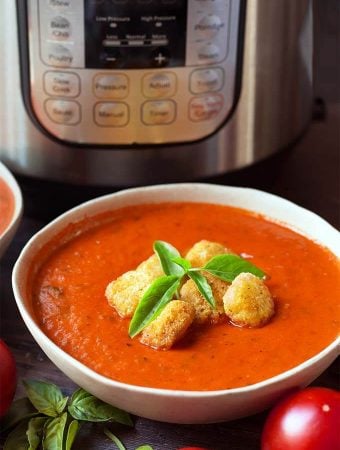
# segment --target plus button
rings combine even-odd
[[[158,65],[162,65],[166,60],[167,59],[163,54],[159,52],[157,56],[154,57],[154,59],[157,63]]]

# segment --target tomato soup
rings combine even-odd
[[[103,214],[69,226],[57,238],[41,251],[31,272],[28,287],[35,316],[41,328],[51,340],[72,356],[99,373],[118,381],[149,387],[190,390],[214,390],[239,387],[259,382],[289,369],[318,353],[335,339],[339,331],[339,306],[340,276],[339,261],[329,251],[291,230],[255,214],[235,208],[219,205],[188,203],[166,203],[157,205],[139,205]],[[268,286],[275,300],[275,317],[263,328],[243,328],[224,323],[194,329],[169,351],[157,351],[128,336],[129,320],[120,318],[113,308],[109,306],[104,294],[107,284],[123,273],[134,268],[152,254],[152,243],[158,239],[170,242],[184,254],[196,242],[203,239],[219,242],[241,255],[251,255],[251,261],[269,275]]]
[[[14,198],[12,193],[10,189],[3,179],[0,178],[0,235],[3,233],[9,224],[13,216],[14,212]]]

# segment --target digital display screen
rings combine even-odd
[[[125,68],[148,68],[185,66],[186,25],[187,21],[187,6],[188,0],[84,0],[85,20],[85,64],[87,68]]]

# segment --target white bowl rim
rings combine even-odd
[[[10,190],[13,196],[14,200],[14,211],[11,218],[10,222],[8,223],[6,227],[0,235],[0,240],[5,240],[7,235],[11,232],[12,228],[18,221],[22,214],[23,206],[23,199],[21,190],[15,178],[8,168],[0,160],[0,179],[3,179],[6,184]]]
[[[200,398],[211,398],[223,395],[230,395],[245,394],[259,390],[264,386],[268,387],[277,384],[306,369],[329,353],[338,349],[337,353],[340,354],[340,336],[336,337],[331,343],[315,355],[301,363],[279,374],[256,383],[236,388],[211,390],[188,390],[157,388],[130,384],[115,380],[100,374],[79,361],[63,350],[48,337],[36,323],[26,307],[21,295],[18,280],[20,276],[22,262],[34,244],[52,228],[63,223],[65,219],[94,204],[104,202],[112,197],[116,198],[130,194],[162,190],[193,189],[191,188],[227,190],[235,192],[253,192],[258,195],[279,201],[287,206],[293,207],[327,226],[332,230],[338,233],[336,229],[317,214],[281,197],[257,189],[205,183],[173,183],[129,188],[92,199],[70,209],[53,220],[31,237],[22,250],[14,266],[12,276],[12,287],[19,310],[24,320],[34,331],[34,335],[39,335],[40,339],[45,340],[49,346],[70,364],[91,378],[113,388],[122,388],[133,393],[147,393],[163,397]],[[258,213],[269,219],[308,237],[302,230],[262,213],[258,210]],[[339,246],[335,255],[340,257],[340,241]],[[191,202],[182,198],[174,201]],[[209,203],[198,199],[195,203]],[[168,202],[170,200],[162,200],[154,203]],[[143,204],[143,202],[131,203],[134,204]],[[95,211],[94,216],[100,213]],[[60,229],[65,228],[66,223]]]

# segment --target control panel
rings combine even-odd
[[[65,141],[83,144],[106,145],[157,144],[195,141],[211,134],[225,121],[233,105],[235,97],[239,45],[240,9],[241,0],[27,0],[29,31],[29,91],[32,108],[41,125],[54,136]]]

